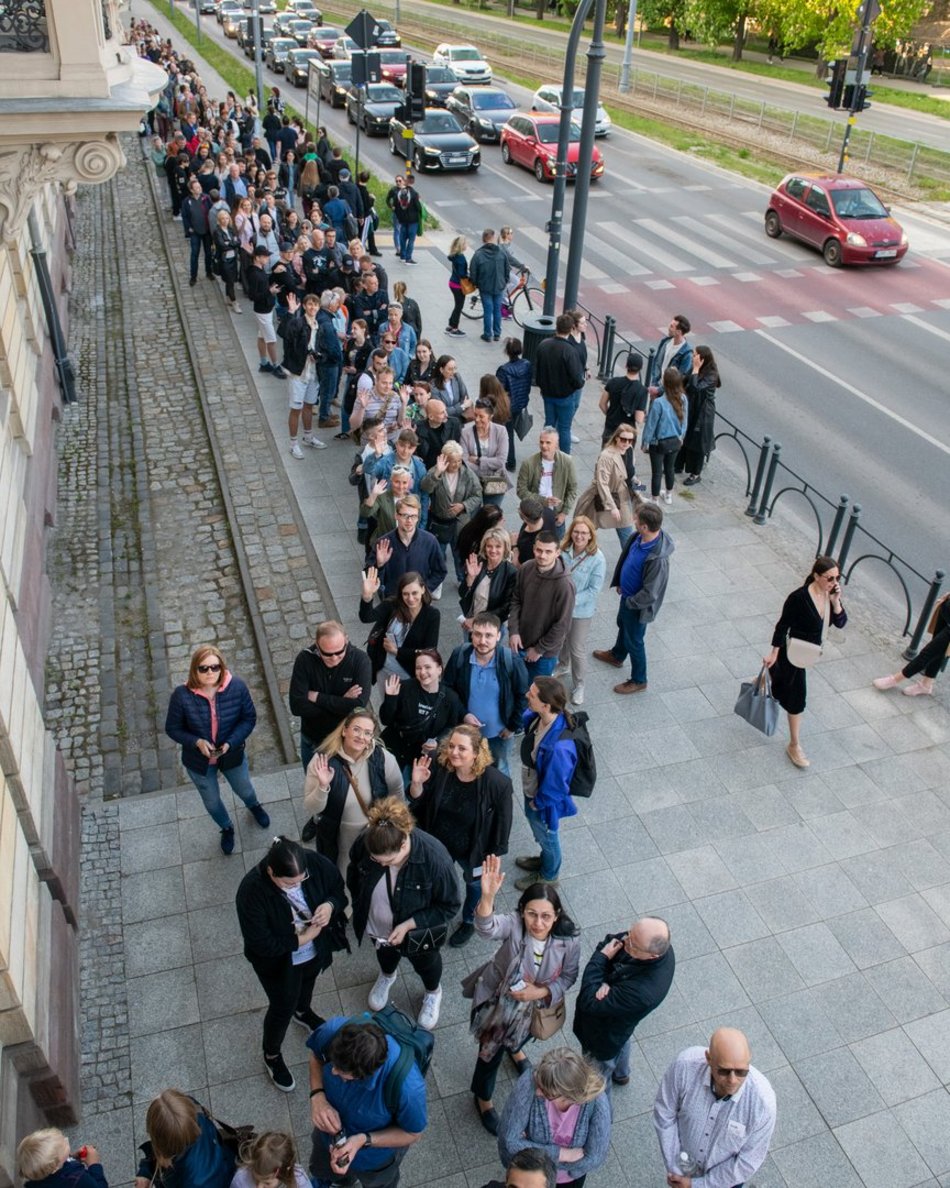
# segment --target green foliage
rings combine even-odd
[[[818,46],[819,55],[830,60],[847,55],[857,24],[857,3],[837,0],[765,0],[772,18],[770,22],[790,49],[814,43]],[[873,30],[875,44],[885,48],[892,47],[897,39],[906,38],[928,7],[929,0],[882,0],[881,12],[876,21]]]

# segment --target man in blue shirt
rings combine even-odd
[[[610,650],[594,650],[593,657],[615,668],[622,668],[628,656],[631,664],[631,677],[614,687],[615,692],[623,694],[639,693],[647,689],[647,663],[645,647],[645,633],[648,625],[656,618],[664,598],[669,576],[669,559],[675,548],[673,541],[662,528],[663,512],[657,504],[645,503],[636,512],[636,534],[630,537],[623,549],[610,586],[619,589],[620,601],[617,618],[618,632],[615,643]]]
[[[365,1188],[393,1188],[398,1184],[401,1162],[408,1148],[421,1138],[427,1124],[426,1090],[422,1075],[414,1062],[400,1089],[398,1107],[394,1113],[385,1105],[387,1077],[400,1056],[400,1045],[372,1021],[356,1022],[337,1016],[316,1029],[306,1042],[310,1049],[309,1068],[311,1115],[314,1128],[309,1168],[316,1188],[354,1180]]]

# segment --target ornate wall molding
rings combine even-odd
[[[69,195],[75,191],[79,183],[102,183],[111,179],[127,161],[116,134],[111,133],[102,138],[79,142],[72,141],[0,146],[0,239],[9,241],[19,237],[35,197],[47,184],[60,183]]]

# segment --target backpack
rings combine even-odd
[[[380,1011],[376,1012],[368,1011],[349,1020],[358,1023],[373,1022],[388,1036],[392,1037],[399,1046],[400,1054],[387,1076],[383,1091],[385,1107],[394,1119],[398,1111],[402,1088],[414,1064],[425,1078],[431,1062],[434,1046],[434,1035],[420,1027],[406,1015],[390,1004]]]
[[[571,715],[574,720],[574,726],[565,728],[560,735],[561,739],[569,739],[574,741],[577,754],[577,762],[571,778],[569,791],[572,797],[589,798],[594,788],[597,777],[596,763],[592,745],[587,726],[589,715],[584,711],[577,711]]]
[[[343,226],[347,241],[358,238],[360,234],[360,229],[358,220],[351,212],[344,216]]]

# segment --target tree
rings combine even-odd
[[[646,22],[653,27],[667,25],[669,32],[668,44],[671,50],[679,49],[680,32],[687,28],[686,17],[687,0],[640,0],[639,11]]]
[[[765,22],[774,29],[786,46],[793,48],[815,43],[820,57],[831,60],[848,55],[858,23],[858,0],[838,4],[833,0],[763,0],[769,15]],[[929,0],[882,0],[881,11],[873,26],[874,44],[890,47],[898,39],[909,37],[914,26],[928,7]]]
[[[747,21],[756,15],[755,0],[685,0],[685,25],[697,39],[714,46],[731,40],[733,44],[733,61],[741,60],[745,38]]]

